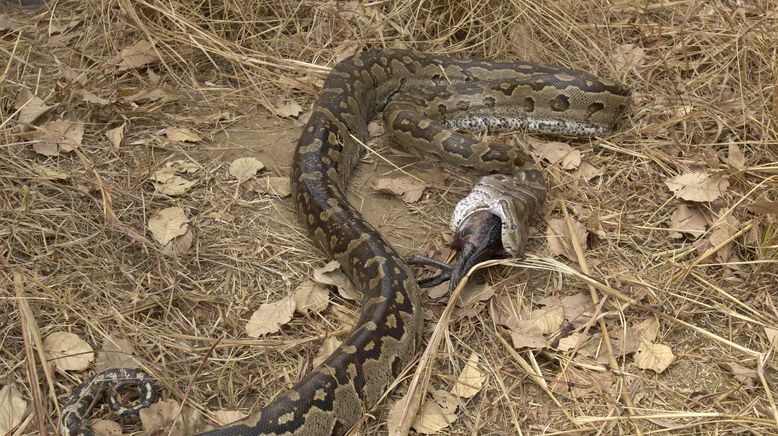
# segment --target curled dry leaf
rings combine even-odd
[[[252,157],[237,158],[230,164],[229,173],[238,180],[238,182],[242,183],[256,175],[258,171],[264,168],[264,164],[260,161]]]
[[[704,234],[707,222],[701,211],[695,206],[691,207],[685,204],[680,204],[672,214],[670,222],[670,228],[675,231],[669,234],[671,238],[678,238],[682,237],[681,233],[685,233],[696,238]]]
[[[67,332],[54,332],[45,338],[43,342],[44,352],[47,358],[60,370],[67,370],[80,371],[86,369],[94,359],[94,351],[90,345],[73,333]]]
[[[413,421],[412,427],[420,434],[437,434],[443,429],[447,427],[457,419],[456,410],[457,404],[457,400],[446,391],[432,390],[433,400],[426,400]]]
[[[718,262],[723,263],[729,262],[735,254],[733,241],[725,242],[738,232],[741,223],[736,218],[729,214],[724,220],[720,221],[710,234],[708,241],[710,248],[720,247],[716,252],[716,258]]]
[[[212,416],[218,425],[223,426],[244,418],[248,416],[246,413],[240,411],[226,410],[218,410],[220,411],[213,412]]]
[[[183,236],[181,236],[174,239],[164,246],[162,248],[162,254],[169,256],[175,256],[187,252],[191,248],[194,238],[194,234],[190,227]]]
[[[392,436],[402,436],[407,435],[413,420],[418,412],[418,405],[422,392],[421,388],[414,390],[413,399],[409,401],[407,393],[393,404],[388,414],[387,421],[387,426],[388,434]],[[409,409],[404,421],[403,418],[403,413],[407,402]]]
[[[577,261],[577,257],[573,245],[570,231],[564,219],[549,219],[546,233],[549,250],[552,254],[564,256],[573,261]],[[587,242],[588,232],[585,225],[570,217],[572,230],[575,231],[577,239],[580,244],[583,251],[587,249]]]
[[[175,196],[181,195],[189,191],[198,181],[188,180],[176,174],[176,170],[171,167],[165,167],[155,172],[150,178],[153,182],[156,192],[164,195]]]
[[[665,185],[678,197],[688,201],[701,202],[707,202],[716,200],[725,192],[728,187],[729,183],[725,175],[721,174],[713,175],[709,175],[704,171],[699,170],[685,173],[666,180]]]
[[[290,118],[295,118],[302,112],[302,108],[296,101],[292,100],[285,100],[287,101],[280,102],[275,108],[276,113],[279,117]]]
[[[144,434],[151,435],[158,435],[177,434],[182,435],[189,434],[193,434],[194,426],[194,422],[191,409],[185,408],[182,414],[180,404],[175,400],[161,400],[140,411],[139,416],[144,429]]]
[[[57,156],[61,152],[70,152],[80,145],[83,137],[84,129],[84,123],[80,121],[71,121],[59,119],[46,122],[40,126],[42,131],[37,132],[33,135],[34,139],[33,148],[37,153],[47,156]]]
[[[100,350],[95,361],[95,370],[100,371],[115,368],[139,368],[139,363],[133,356],[133,350],[128,340],[111,335],[104,339]]]
[[[131,46],[121,50],[109,63],[115,66],[117,71],[124,71],[130,69],[138,68],[147,65],[158,62],[160,58],[155,48],[150,42],[144,40],[136,43]]]
[[[641,47],[631,44],[624,44],[617,46],[614,61],[614,66],[617,71],[620,72],[632,70],[644,64],[646,57],[645,52]]]
[[[566,351],[570,350],[579,345],[579,343],[583,341],[584,334],[580,332],[574,332],[567,336],[560,339],[557,344],[555,348],[561,351]]]
[[[68,174],[55,169],[46,167],[41,165],[33,165],[33,171],[40,176],[49,180],[66,180],[70,177]]]
[[[290,179],[287,177],[266,177],[261,180],[256,189],[260,194],[271,194],[281,198],[288,197],[291,193]]]
[[[118,149],[122,144],[124,137],[127,124],[124,122],[119,126],[112,129],[108,130],[105,134],[109,140],[109,141],[114,149]]]
[[[776,328],[764,327],[765,334],[768,340],[768,342],[772,344],[775,343],[778,345],[778,328]]]
[[[460,299],[456,304],[460,307],[470,307],[482,301],[487,301],[494,295],[495,291],[493,287],[487,283],[479,283],[469,282],[461,292],[460,295]],[[446,287],[446,293],[448,290],[448,283],[444,283]]]
[[[324,266],[320,268],[315,269],[313,273],[315,281],[323,284],[336,286],[339,294],[344,298],[348,300],[357,301],[361,299],[361,293],[355,289],[353,284],[345,275],[341,270],[338,262],[333,260]]]
[[[744,384],[748,388],[753,388],[754,384],[758,377],[757,371],[753,369],[745,367],[735,362],[728,362],[723,365],[727,369],[734,375],[735,379]]]
[[[149,219],[148,227],[151,232],[153,237],[160,245],[164,246],[175,238],[184,235],[188,230],[188,220],[183,209],[179,207],[169,207],[159,211]]]
[[[744,169],[746,160],[745,155],[740,147],[735,142],[730,142],[728,148],[727,163],[734,168],[738,170]]]
[[[398,177],[382,177],[378,178],[373,181],[373,186],[376,191],[381,192],[388,193],[396,196],[400,196],[405,202],[410,203],[417,202],[422,196],[424,190],[427,186],[425,183],[409,176],[402,176]]]
[[[382,123],[374,121],[370,121],[367,126],[368,133],[371,138],[380,137],[385,133],[385,129]]]
[[[755,214],[760,215],[778,215],[778,201],[758,200],[746,206],[746,208]]]
[[[85,102],[92,103],[100,105],[106,105],[110,103],[110,101],[106,99],[100,97],[86,90],[81,90],[82,97]]]
[[[572,170],[578,168],[581,163],[582,157],[580,151],[573,149],[569,144],[561,142],[550,142],[540,141],[536,139],[529,139],[529,143],[534,153],[538,156],[546,160],[552,164],[559,162],[561,167],[566,170]]]
[[[554,307],[546,307],[534,310],[530,313],[530,318],[545,336],[558,330],[564,322],[564,311],[562,306],[556,306]]]
[[[457,378],[455,385],[452,387],[451,392],[454,395],[465,398],[470,398],[477,394],[482,389],[486,376],[482,373],[478,367],[479,357],[474,351],[469,357],[462,371]]]
[[[186,127],[170,127],[165,129],[164,133],[167,138],[172,141],[185,142],[189,142],[193,143],[202,141],[202,138],[190,129]]]
[[[306,314],[310,312],[318,313],[327,308],[329,304],[329,293],[323,285],[310,280],[306,280],[298,285],[293,294],[296,311],[302,314]]]
[[[634,358],[637,366],[641,369],[649,369],[654,371],[657,373],[661,373],[668,368],[675,358],[669,346],[662,344],[658,344],[642,341]]]
[[[27,408],[27,404],[13,384],[7,384],[0,389],[0,434],[11,434],[11,430],[15,429],[23,420]]]
[[[582,161],[578,169],[577,173],[579,177],[587,181],[588,181],[603,174],[603,171],[599,168],[588,162]]]
[[[318,366],[323,362],[341,345],[342,341],[333,336],[328,336],[324,341],[313,360],[313,363],[316,368]]]
[[[513,346],[518,349],[526,348],[539,349],[545,348],[547,345],[547,341],[538,325],[534,321],[521,319],[522,320],[514,320],[510,329],[510,333]]]
[[[274,303],[263,303],[252,315],[246,326],[246,331],[249,336],[254,338],[279,331],[281,326],[289,322],[292,318],[295,308],[295,300],[289,296]]]
[[[13,22],[8,15],[4,14],[0,14],[0,31],[5,31],[10,30],[13,26]]]
[[[122,436],[122,428],[120,424],[116,422],[105,419],[93,419],[90,424],[92,430],[96,436]]]
[[[14,108],[19,110],[18,121],[22,124],[31,124],[40,116],[55,106],[47,106],[42,99],[33,94],[31,91],[25,88],[18,93],[14,103]]]
[[[578,327],[587,323],[594,314],[594,305],[591,300],[590,296],[582,293],[578,293],[568,296],[566,296],[561,299],[561,303],[565,319],[573,326]]]

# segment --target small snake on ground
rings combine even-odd
[[[453,129],[478,130],[522,129],[543,133],[592,136],[608,133],[629,104],[629,91],[619,84],[580,71],[516,61],[463,60],[402,50],[366,51],[343,60],[332,69],[299,140],[292,162],[291,179],[294,205],[300,219],[323,251],[339,262],[343,271],[363,294],[361,314],[348,338],[320,365],[291,388],[250,416],[204,434],[215,436],[240,435],[339,435],[345,433],[379,401],[401,370],[410,363],[421,342],[423,323],[418,284],[408,265],[347,200],[344,187],[368,139],[367,122],[383,109],[387,129],[396,142],[411,146],[424,156],[432,155],[448,163],[490,175],[481,178],[472,193],[458,205],[451,224],[456,233],[453,245],[459,252],[452,266],[418,257],[413,262],[442,268],[445,273],[422,284],[449,279],[455,284],[478,260],[503,253],[519,256],[527,237],[527,220],[543,202],[546,190],[541,173],[523,151],[511,145],[479,141],[458,133]],[[82,424],[98,394],[83,384],[74,390],[65,408],[70,413],[62,422],[62,434],[86,434],[87,426]],[[88,385],[105,388],[104,382]]]

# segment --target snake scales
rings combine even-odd
[[[489,212],[481,217],[501,216],[504,250],[517,255],[526,239],[526,219],[546,196],[542,178],[524,152],[508,145],[478,141],[453,131],[452,127],[469,130],[521,128],[536,132],[575,135],[594,135],[607,133],[629,104],[629,92],[621,85],[579,71],[515,61],[464,60],[400,50],[365,51],[336,64],[326,80],[317,103],[301,135],[293,159],[291,178],[294,204],[301,220],[322,250],[340,263],[344,272],[363,293],[362,311],[350,335],[330,357],[286,392],[249,417],[204,434],[211,435],[318,435],[345,434],[380,398],[402,369],[410,362],[421,340],[422,322],[418,284],[405,261],[347,200],[343,187],[360,156],[361,142],[368,138],[366,124],[374,114],[384,109],[387,129],[396,140],[416,148],[423,155],[431,155],[455,165],[485,173],[502,173],[482,178],[473,193],[479,193],[473,205],[464,200],[468,215],[455,216],[451,226],[463,226],[472,212]],[[79,387],[75,389],[62,420],[62,432],[69,435],[88,431],[80,422],[90,410],[82,404],[94,402],[96,392]],[[513,196],[514,200],[506,202],[504,194]],[[140,377],[134,371],[126,376]]]

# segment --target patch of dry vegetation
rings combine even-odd
[[[452,399],[438,390],[463,391],[462,379],[481,381],[480,392],[454,400],[449,434],[596,432],[633,434],[672,431],[700,434],[745,432],[765,435],[778,427],[776,348],[778,332],[778,50],[778,12],[773,1],[586,2],[580,1],[337,2],[333,1],[190,1],[64,0],[39,9],[10,9],[0,16],[0,361],[6,404],[20,435],[55,427],[65,395],[94,368],[138,365],[158,379],[165,393],[168,415],[186,417],[186,431],[223,417],[222,409],[254,410],[312,369],[312,359],[325,337],[345,335],[359,307],[335,296],[328,309],[295,316],[280,331],[252,339],[245,330],[252,311],[290,295],[325,260],[305,237],[288,204],[263,176],[288,176],[290,150],[268,146],[268,137],[293,141],[304,117],[332,63],[366,47],[403,47],[464,57],[518,58],[582,69],[625,82],[634,92],[634,106],[619,132],[603,140],[572,142],[579,159],[553,158],[561,146],[536,146],[552,188],[529,251],[537,255],[516,266],[491,269],[487,278],[494,294],[449,312],[435,330],[443,345],[427,350],[434,398],[450,419]],[[461,174],[450,174],[410,208],[410,224],[423,227],[422,244],[401,251],[430,251],[443,245],[444,221],[467,187]],[[82,355],[99,349],[97,362],[51,361],[44,340],[62,332],[74,333]],[[366,434],[385,430],[389,407],[408,387],[406,381],[359,426]],[[229,164],[254,152],[279,158],[237,177]],[[254,137],[235,130],[258,114],[270,114]],[[444,306],[428,300],[428,339]]]

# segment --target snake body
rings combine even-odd
[[[343,271],[363,294],[361,314],[348,338],[319,366],[256,413],[205,435],[332,435],[345,433],[376,404],[404,367],[409,364],[420,343],[423,324],[417,281],[401,257],[346,199],[345,184],[361,154],[361,143],[368,139],[367,121],[386,107],[386,126],[396,139],[453,164],[486,173],[515,173],[530,162],[526,154],[513,147],[474,140],[453,131],[452,127],[469,129],[522,127],[547,133],[598,134],[608,131],[628,103],[628,92],[620,85],[589,74],[562,68],[510,61],[463,60],[401,50],[362,52],[338,63],[330,73],[308,121],[304,127],[293,158],[291,177],[293,200],[297,214],[318,246],[341,265]]]

